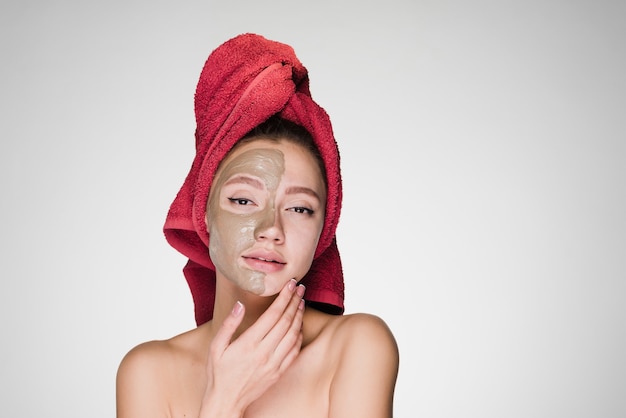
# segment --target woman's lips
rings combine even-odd
[[[246,264],[253,270],[262,272],[267,273],[272,273],[277,272],[283,269],[286,263],[260,257],[256,257],[244,256],[243,258]]]

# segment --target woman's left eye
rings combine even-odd
[[[315,212],[311,209],[304,207],[294,207],[289,210],[291,210],[297,213],[302,214],[313,215]]]

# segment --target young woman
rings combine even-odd
[[[343,280],[335,235],[341,200],[339,156],[327,115],[310,97],[307,73],[288,46],[248,33],[230,40],[214,51],[206,62],[196,93],[196,156],[189,175],[171,207],[165,226],[167,240],[190,259],[184,271],[194,298],[198,327],[168,340],[147,342],[132,349],[121,362],[117,378],[117,417],[361,417],[392,417],[393,396],[398,370],[398,350],[393,336],[383,320],[370,314],[343,315]]]

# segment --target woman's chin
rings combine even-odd
[[[251,293],[260,297],[269,297],[276,296],[285,286],[288,283],[289,279],[275,277],[259,272],[255,272],[250,276],[247,279],[239,284],[241,288]]]
[[[289,280],[279,280],[268,277],[266,277],[264,284],[264,289],[257,295],[264,297],[270,297],[275,296],[280,293],[285,286]]]

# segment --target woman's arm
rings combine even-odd
[[[341,326],[340,330],[342,346],[337,370],[332,382],[330,392],[330,399],[329,418],[348,418],[352,417],[367,418],[389,418],[393,416],[393,399],[399,364],[399,353],[396,341],[391,332],[383,320],[375,316],[366,314],[357,314],[349,316]]]

